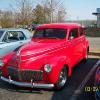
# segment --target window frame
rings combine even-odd
[[[79,29],[79,35],[81,36],[85,35],[85,29],[81,27]]]
[[[26,40],[26,38],[25,34],[21,31],[6,31],[4,36],[2,40],[2,42],[6,42],[4,39],[8,33],[9,32],[18,32],[18,38],[19,36],[19,32],[21,32],[25,38],[24,40]],[[24,41],[19,39],[18,41],[10,41],[9,43],[13,42]]]
[[[58,38],[61,39],[66,39],[67,35],[68,29],[64,28],[41,28],[34,30],[36,31],[40,29],[41,31],[42,29],[45,33],[46,29],[61,29],[65,30],[65,37],[63,38]],[[36,38],[38,37],[34,37],[34,34],[32,38]],[[52,36],[51,39],[53,39]],[[45,36],[44,39],[46,38]],[[42,39],[44,38],[39,38]],[[47,39],[49,39],[48,37]]]
[[[68,40],[70,40],[77,39],[79,36],[79,28],[77,27],[78,28],[74,28],[70,29],[69,33]],[[73,39],[69,38],[71,37],[71,32],[76,29],[77,29],[77,37],[71,38]],[[75,33],[74,32],[74,34],[75,34]]]

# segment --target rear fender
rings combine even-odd
[[[84,44],[83,54],[83,58],[87,57],[86,56],[87,50],[89,53],[89,43],[87,39]]]

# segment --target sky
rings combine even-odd
[[[92,15],[93,12],[96,12],[96,8],[100,8],[100,0],[62,0],[63,3],[66,9],[67,15],[68,16],[67,19],[72,20],[87,20],[87,19],[89,20],[94,19],[92,20],[96,19],[96,16]],[[9,5],[11,4],[13,0],[0,0],[0,9],[4,10],[9,9],[10,9],[10,6]],[[34,2],[34,5],[37,5],[35,3],[37,2]]]

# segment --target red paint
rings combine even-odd
[[[85,37],[85,32],[81,37],[80,34],[80,28],[82,28],[82,26],[78,24],[45,24],[47,25],[42,25],[37,27],[37,29],[48,28],[62,28],[67,29],[66,38],[64,39],[34,39],[33,37],[32,41],[26,44],[19,49],[19,56],[17,52],[14,52],[2,58],[7,64],[3,67],[2,72],[4,77],[8,77],[7,74],[7,68],[8,66],[16,68],[20,70],[42,70],[43,72],[43,81],[39,82],[40,83],[51,83],[55,84],[56,83],[59,76],[59,74],[61,70],[64,66],[65,64],[68,68],[68,74],[70,77],[72,70],[73,66],[80,62],[82,59],[86,57],[86,52],[89,45],[88,46],[88,42]],[[70,30],[74,29],[72,28],[77,28],[79,29],[78,36],[79,34],[78,38],[77,38],[70,40],[68,39],[69,33],[70,35]],[[44,69],[44,65],[46,64],[50,64],[52,67],[52,71],[49,73],[45,72]],[[22,79],[21,81],[23,81]]]

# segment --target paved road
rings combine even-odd
[[[99,49],[100,51],[100,37],[87,37],[87,38],[89,41],[90,48]]]
[[[70,100],[70,99],[74,93],[75,91],[79,86],[84,79],[92,68],[93,68],[94,64],[99,60],[95,58],[89,58],[87,62],[85,64],[82,62],[76,66],[73,70],[73,74],[72,75],[68,80],[66,85],[64,89],[60,91],[58,91],[52,90],[54,91],[48,90],[42,90],[44,89],[38,90],[40,89],[21,88],[11,85],[8,84],[0,80],[0,100]],[[84,86],[83,91],[80,95],[76,96],[78,97],[78,100],[95,100],[93,93],[92,94],[90,93],[84,92]],[[94,77],[94,73],[95,73],[94,71],[92,76],[89,80],[86,85],[93,84]],[[83,98],[86,97],[85,99]],[[87,95],[84,95],[85,94]]]

